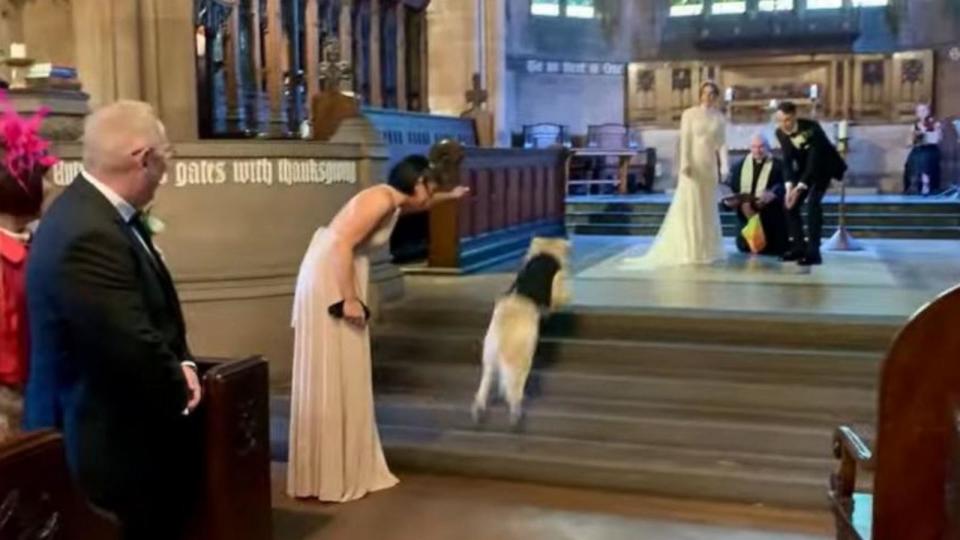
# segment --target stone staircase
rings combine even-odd
[[[832,430],[839,422],[870,423],[874,415],[874,384],[881,355],[898,322],[647,310],[627,313],[576,311],[558,314],[546,324],[527,389],[527,414],[520,428],[510,428],[503,404],[492,405],[488,420],[478,427],[471,422],[469,408],[478,380],[481,343],[490,307],[461,305],[447,308],[402,304],[386,308],[374,338],[374,371],[378,420],[389,461],[395,468],[556,484],[788,506],[815,507],[825,504],[826,482],[833,465],[830,448]],[[286,398],[281,394],[274,398],[275,457],[285,459]]]
[[[890,202],[884,202],[880,196],[868,201],[853,201],[847,203],[847,229],[857,237],[867,238],[960,239],[960,203],[953,201],[923,199],[907,202],[895,196]],[[592,201],[586,197],[579,197],[567,203],[566,220],[568,231],[572,234],[625,235],[638,235],[651,236],[656,234],[669,206],[669,201],[661,197],[646,201],[639,199],[631,202],[599,197]],[[834,197],[829,197],[824,203],[824,233],[827,238],[835,232],[839,218],[839,207]],[[720,213],[725,236],[734,236],[737,232],[737,221],[734,213],[726,209]]]

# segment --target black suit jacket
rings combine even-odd
[[[180,305],[172,281],[159,256],[152,256],[106,197],[80,175],[47,211],[33,240],[27,271],[28,310],[31,335],[31,363],[25,398],[25,426],[30,429],[53,427],[64,432],[68,460],[82,487],[94,501],[109,510],[160,503],[171,497],[186,498],[193,473],[188,470],[195,457],[191,434],[194,418],[181,415],[189,399],[181,362],[189,357]]]
[[[778,128],[775,133],[782,149],[784,165],[783,169],[786,182],[796,185],[802,183],[812,188],[827,189],[832,179],[842,180],[847,166],[841,155],[827,137],[819,123],[808,119],[798,119],[798,131],[794,136],[801,133],[807,134],[806,141],[799,148],[791,141],[791,137]]]

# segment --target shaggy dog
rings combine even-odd
[[[516,426],[522,417],[522,403],[525,385],[532,363],[538,340],[540,317],[569,302],[569,291],[567,287],[569,243],[566,239],[537,237],[532,240],[523,265],[508,293],[497,300],[484,341],[482,364],[482,376],[472,409],[474,421],[478,423],[485,413],[494,376],[498,379],[501,396],[505,398],[509,406],[511,424]]]

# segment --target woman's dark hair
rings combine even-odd
[[[41,209],[43,198],[43,179],[48,167],[36,167],[29,176],[21,182],[16,179],[8,172],[4,170],[0,171],[0,213],[21,217],[29,217],[38,215]]]
[[[797,107],[793,102],[789,101],[782,101],[778,106],[778,110],[783,113],[789,115],[795,115],[797,111]]]
[[[718,96],[720,95],[720,89],[717,83],[711,80],[706,80],[700,84],[699,90],[701,97],[704,89],[708,87],[712,89],[712,92]]]
[[[421,155],[410,155],[404,158],[391,169],[388,178],[388,185],[407,195],[413,195],[417,184],[419,180],[430,168],[430,163],[428,159]]]

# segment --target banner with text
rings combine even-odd
[[[255,159],[174,159],[168,165],[167,173],[161,183],[177,188],[232,185],[267,186],[354,184],[358,181],[356,161],[273,158]],[[52,170],[52,179],[55,184],[61,186],[69,185],[81,171],[82,163],[76,159],[59,162]]]

